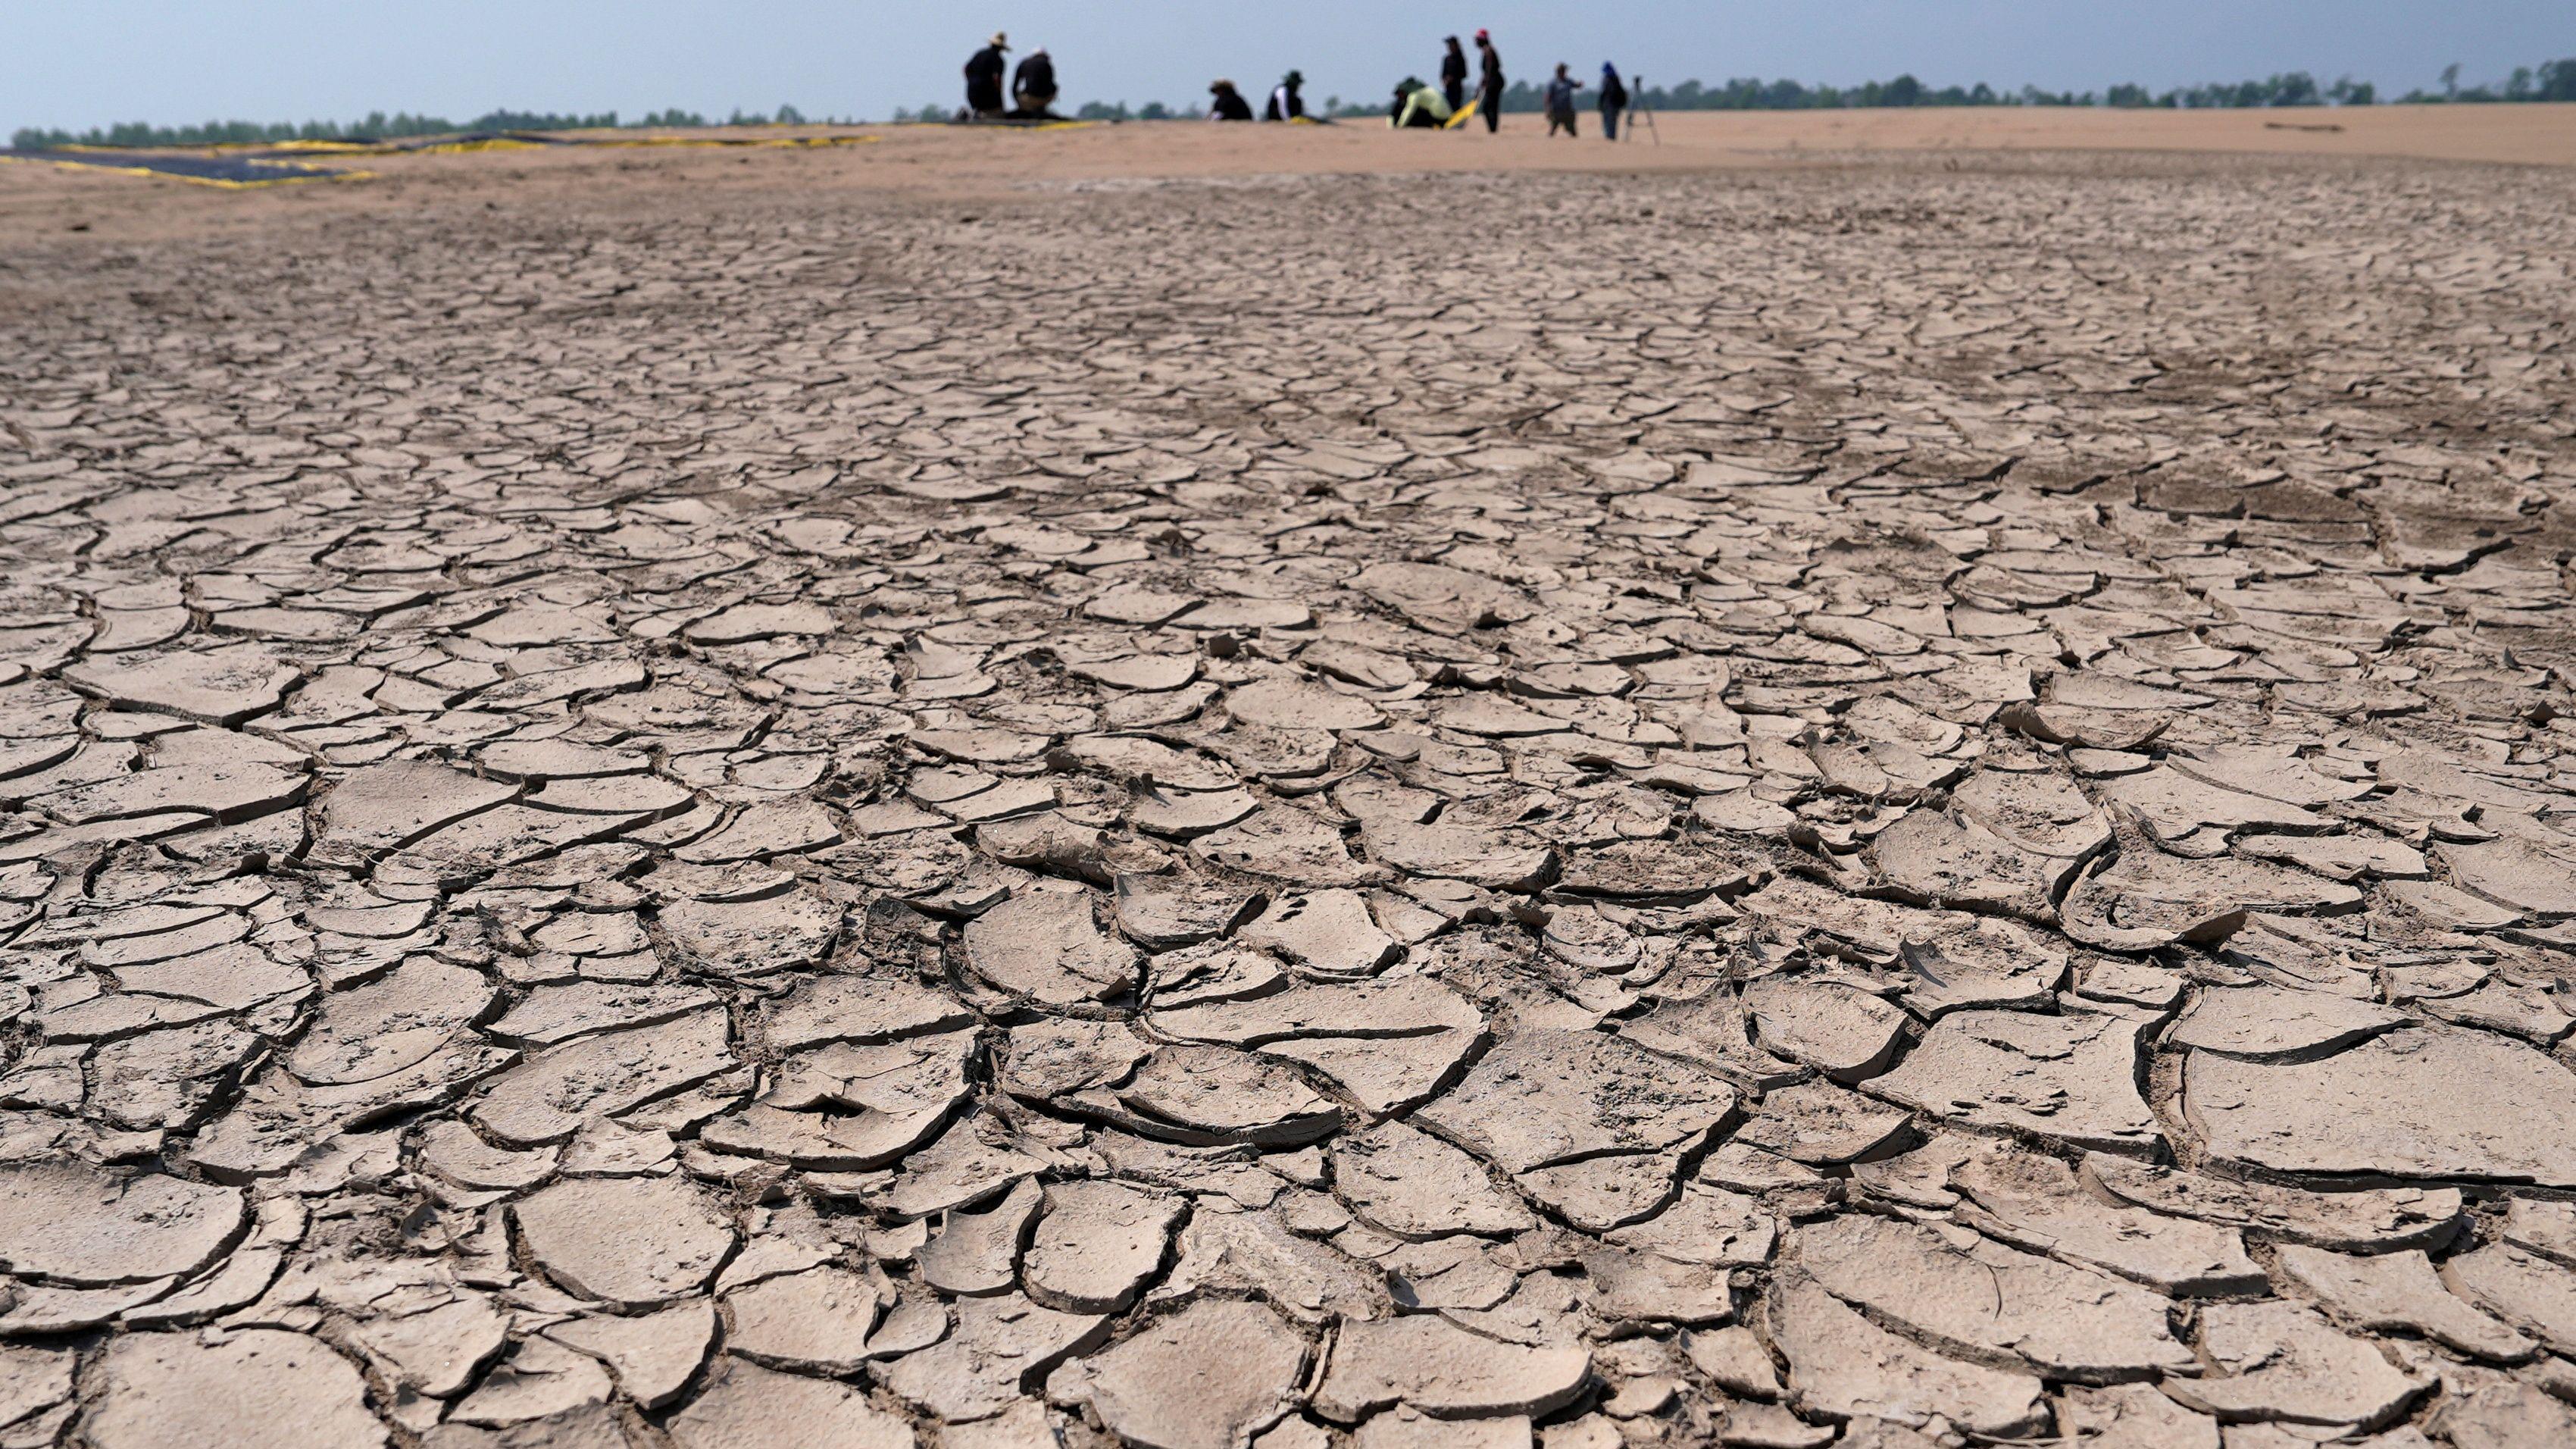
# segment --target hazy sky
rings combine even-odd
[[[465,118],[494,107],[629,114],[674,105],[716,114],[793,103],[808,113],[883,118],[895,108],[958,102],[960,64],[988,30],[1005,27],[1020,50],[1042,43],[1055,55],[1068,100],[1191,101],[1218,74],[1264,88],[1291,64],[1307,73],[1310,95],[1375,99],[1406,71],[1433,72],[1441,34],[1490,26],[1513,74],[1535,80],[1557,59],[1593,72],[1605,58],[1658,82],[1754,75],[1848,84],[1910,70],[1927,82],[2085,90],[2133,79],[2155,88],[2298,69],[2376,81],[2385,93],[2434,84],[2443,64],[2461,62],[2465,81],[2501,79],[2513,66],[2576,54],[2576,4],[2568,0],[1831,0],[1406,3],[1336,0],[1261,6],[1212,0],[993,0],[969,6],[808,0],[260,0],[31,0],[16,7],[0,46],[0,134],[25,124],[80,128],[120,120],[345,119],[379,107]]]

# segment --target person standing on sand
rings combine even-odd
[[[964,68],[967,110],[976,119],[996,119],[1004,114],[1003,87],[1008,47],[1005,33],[996,31],[986,47],[975,52]]]
[[[1571,80],[1567,64],[1561,62],[1555,65],[1554,75],[1545,89],[1544,98],[1548,124],[1548,135],[1553,138],[1561,128],[1568,137],[1578,137],[1575,92],[1582,88],[1582,83]]]
[[[1497,131],[1506,82],[1501,60],[1487,30],[1479,29],[1475,36],[1481,67],[1477,103],[1489,134]]]
[[[1451,35],[1444,38],[1445,52],[1440,68],[1441,90],[1448,106],[1453,113],[1464,104],[1466,80],[1469,72],[1468,64],[1458,36]]]
[[[1615,142],[1618,138],[1619,118],[1629,102],[1628,94],[1620,77],[1611,63],[1604,61],[1602,68],[1598,103],[1605,138]]]

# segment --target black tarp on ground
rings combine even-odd
[[[293,153],[262,149],[237,152],[144,149],[120,150],[81,147],[49,150],[0,150],[0,162],[28,163],[162,177],[217,187],[247,188],[361,177],[368,173],[313,165],[290,157]]]
[[[877,140],[876,136],[601,136],[519,132],[492,132],[382,140],[363,137],[259,145],[163,148],[96,148],[79,146],[39,150],[0,149],[0,162],[30,163],[172,179],[199,184],[238,189],[317,181],[362,179],[372,172],[313,164],[312,159],[408,154],[434,154],[548,147],[693,147],[814,148],[858,144]]]

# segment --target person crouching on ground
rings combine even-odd
[[[1289,121],[1303,118],[1306,114],[1301,92],[1303,80],[1302,73],[1292,68],[1268,97],[1264,119],[1268,121]]]
[[[1417,77],[1408,76],[1396,86],[1390,124],[1395,128],[1439,128],[1445,125],[1454,113],[1442,96]]]
[[[1619,140],[1618,129],[1621,115],[1629,103],[1628,94],[1620,77],[1611,63],[1605,62],[1602,67],[1598,104],[1604,136],[1611,141]]]
[[[1558,63],[1545,91],[1545,105],[1549,126],[1548,135],[1553,138],[1561,128],[1568,137],[1578,136],[1575,92],[1582,88],[1582,83],[1571,80],[1566,63]]]
[[[996,31],[986,47],[975,52],[964,68],[967,110],[974,119],[998,119],[1004,114],[1003,85],[1005,74],[1005,55],[1009,49],[1005,33]]]
[[[1046,49],[1039,46],[1020,62],[1013,75],[1014,118],[1045,119],[1052,117],[1051,107],[1059,92],[1052,61]]]
[[[1251,109],[1231,80],[1221,78],[1212,82],[1209,88],[1211,99],[1208,119],[1216,121],[1250,121],[1254,119]]]

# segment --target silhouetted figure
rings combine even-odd
[[[1453,113],[1464,104],[1465,86],[1469,71],[1468,63],[1458,37],[1451,35],[1444,38],[1445,51],[1440,68],[1442,93]]]
[[[1052,105],[1060,92],[1049,52],[1041,46],[1033,51],[1014,69],[1012,85],[1015,117],[1035,119],[1050,117]]]
[[[967,110],[977,119],[1000,118],[1004,112],[1003,85],[1006,67],[1005,56],[1009,48],[1005,33],[996,31],[986,47],[975,52],[964,68]]]
[[[1209,88],[1211,99],[1208,119],[1215,121],[1252,121],[1254,116],[1249,104],[1241,95],[1231,80],[1221,78],[1212,82]]]
[[[1416,77],[1408,76],[1396,85],[1389,123],[1396,128],[1440,128],[1448,122],[1454,113],[1443,96]]]
[[[1266,105],[1264,119],[1268,121],[1287,121],[1303,118],[1306,113],[1301,91],[1303,79],[1301,71],[1291,69],[1270,95]]]
[[[1481,70],[1478,89],[1477,103],[1489,134],[1497,131],[1506,81],[1502,63],[1486,29],[1476,31],[1475,43],[1479,53]]]
[[[1629,103],[1628,93],[1619,75],[1611,63],[1605,62],[1602,67],[1598,102],[1605,138],[1614,142],[1619,139],[1618,129],[1621,116]]]
[[[1548,122],[1548,135],[1553,138],[1561,129],[1569,138],[1578,136],[1575,92],[1582,88],[1582,83],[1571,80],[1567,63],[1556,63],[1553,76],[1544,90],[1544,104]]]

